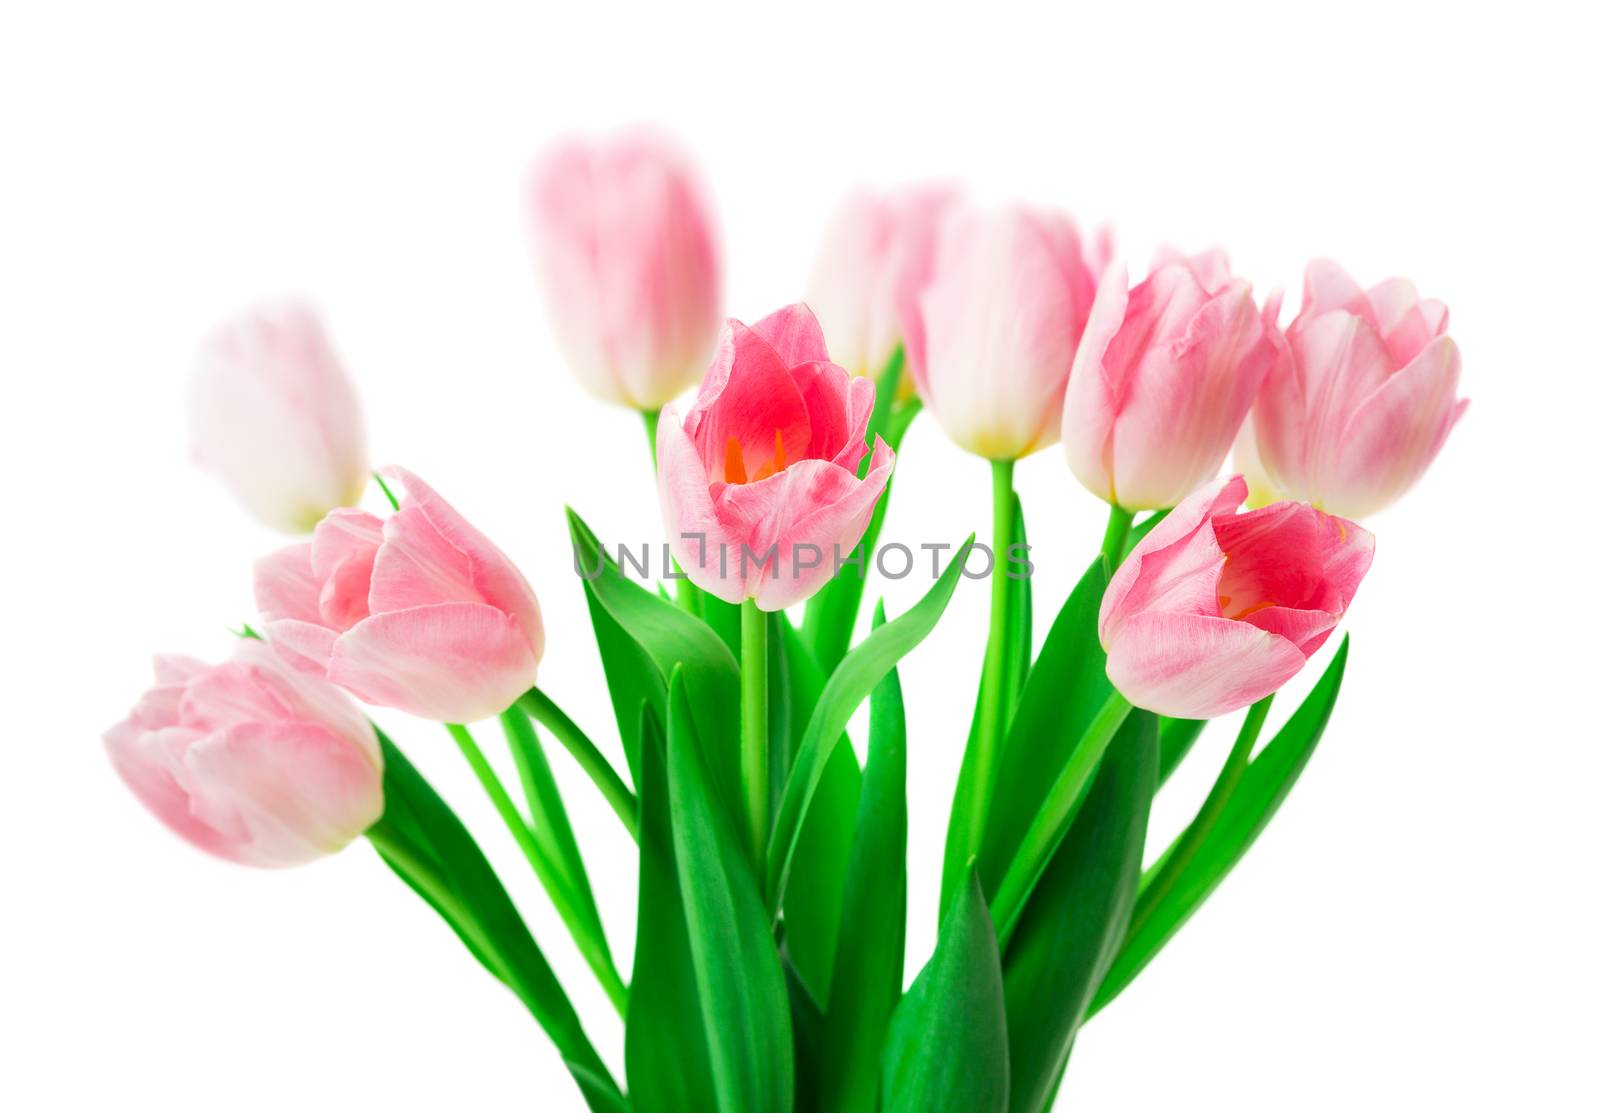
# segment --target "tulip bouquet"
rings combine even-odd
[[[848,198],[820,251],[810,299],[747,324],[721,320],[720,255],[707,195],[683,154],[653,133],[562,145],[535,164],[526,199],[554,327],[574,369],[595,393],[644,415],[671,561],[656,584],[569,511],[575,590],[585,597],[616,721],[579,726],[537,682],[546,635],[536,594],[508,557],[419,477],[397,466],[374,474],[387,514],[355,508],[369,480],[356,396],[314,312],[294,302],[261,308],[228,325],[203,347],[191,400],[197,453],[260,518],[310,537],[263,556],[253,570],[259,617],[224,664],[158,657],[155,685],[104,739],[115,769],[152,813],[199,848],[251,866],[296,866],[364,837],[554,1041],[589,1109],[608,1112],[1035,1113],[1052,1107],[1079,1030],[1143,971],[1247,851],[1301,775],[1333,712],[1350,650],[1340,641],[1302,703],[1267,733],[1274,693],[1325,647],[1371,566],[1375,543],[1359,520],[1393,501],[1427,469],[1459,415],[1459,358],[1441,306],[1398,279],[1364,290],[1330,262],[1310,265],[1299,315],[1282,330],[1276,294],[1260,303],[1222,254],[1162,254],[1132,287],[1108,243],[1048,210],[975,207],[950,188]],[[931,633],[962,580],[988,581],[990,624],[946,840],[936,949],[907,984],[907,849],[906,768],[926,743],[910,740],[897,663]],[[355,700],[444,723],[626,1029],[622,1071],[606,1063],[474,835]],[[922,409],[993,472],[993,532],[952,545],[932,587],[904,613],[861,615],[867,582],[904,561],[877,545],[903,435]],[[1108,507],[1107,529],[1035,653],[1031,558],[1013,464],[1060,440],[1069,472]],[[615,959],[545,747],[550,738],[577,764],[637,844],[637,935],[626,975]],[[1145,846],[1151,802],[1210,720],[1248,707],[1234,743],[1189,826],[1165,849]],[[504,743],[481,745],[482,721],[495,719]]]

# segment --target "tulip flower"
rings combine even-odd
[[[907,326],[907,356],[918,392],[950,438],[966,450],[993,460],[1015,460],[1048,445],[1059,435],[1064,391],[1104,263],[1106,243],[1086,248],[1074,224],[1063,215],[1018,207],[954,212],[942,224],[932,278],[917,300]]]
[[[378,820],[384,810],[381,754],[372,726],[344,694],[320,678],[295,671],[258,640],[242,641],[230,662],[212,666],[185,656],[158,656],[155,662],[156,684],[103,739],[114,768],[140,801],[174,832],[201,849],[238,863],[266,867],[296,866],[339,850]]]
[[[1264,698],[1296,674],[1335,629],[1370,566],[1374,548],[1372,535],[1357,525],[1299,502],[1282,502],[1243,513],[1236,512],[1248,493],[1242,476],[1217,479],[1186,498],[1135,547],[1110,581],[1100,609],[1099,628],[1110,680],[1131,703],[1170,717],[1211,719]]]
[[[1457,398],[1461,354],[1446,332],[1449,314],[1441,301],[1420,299],[1412,283],[1396,278],[1364,291],[1332,261],[1318,261],[1307,266],[1303,307],[1286,334],[1293,359],[1268,374],[1253,412],[1254,439],[1263,469],[1275,489],[1347,517],[1365,517],[1391,504],[1413,485],[1432,462],[1468,403]]]
[[[830,361],[819,324],[804,304],[789,306],[750,326],[730,320],[723,329],[714,358],[694,404],[681,417],[673,407],[663,412],[658,443],[659,492],[669,537],[690,581],[731,604],[753,599],[762,611],[779,610],[808,598],[833,575],[837,554],[848,554],[860,540],[893,467],[894,453],[879,437],[865,477],[858,479],[858,465],[866,453],[865,430],[874,405],[875,385]]]
[[[859,189],[842,200],[828,226],[813,269],[807,303],[819,319],[834,360],[856,374],[877,375],[904,337],[906,319],[915,311],[914,302],[931,276],[940,222],[956,199],[953,189],[927,185],[882,195]]]
[[[1130,291],[1121,267],[1101,280],[1067,387],[1061,433],[1070,467],[1081,483],[1101,499],[1129,510],[1171,507],[1218,472],[1256,396],[1261,381],[1283,348],[1276,328],[1277,298],[1270,299],[1264,312],[1255,307],[1248,282],[1231,276],[1225,254],[1216,251],[1194,257],[1164,256],[1144,281]]]
[[[507,557],[426,484],[403,468],[384,471],[404,486],[399,509],[384,520],[356,509],[336,510],[319,523],[310,542],[288,546],[258,560],[255,570],[255,595],[268,641],[296,666],[322,674],[367,703],[397,708],[429,719],[462,724],[499,714],[533,685],[545,640],[540,608],[532,589]]]
[[[564,140],[546,153],[533,167],[526,193],[533,244],[555,335],[582,386],[603,399],[646,412],[655,411],[698,380],[720,323],[721,264],[711,205],[691,161],[662,135],[636,130],[609,141]]]
[[[227,322],[203,344],[191,382],[189,408],[192,449],[197,464],[215,473],[245,508],[262,522],[285,532],[306,533],[331,509],[357,502],[368,480],[362,415],[355,389],[330,344],[320,319],[308,305],[290,300],[260,306]]]

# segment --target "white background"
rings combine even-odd
[[[5,498],[3,849],[1,1105],[14,1110],[575,1109],[578,1097],[542,1034],[362,844],[310,869],[265,875],[205,859],[149,820],[112,776],[97,739],[144,687],[152,649],[220,656],[250,609],[249,560],[277,543],[186,462],[182,387],[196,341],[219,317],[264,294],[301,290],[319,301],[367,401],[376,460],[404,462],[429,479],[516,558],[539,589],[550,631],[542,682],[616,755],[615,736],[559,510],[571,502],[606,536],[656,535],[657,517],[638,420],[580,394],[553,351],[527,260],[517,190],[527,159],[555,133],[649,117],[676,129],[702,155],[725,219],[731,314],[750,319],[800,295],[824,214],[847,184],[959,176],[985,198],[1026,197],[1113,224],[1136,271],[1157,244],[1224,245],[1260,289],[1286,284],[1294,307],[1304,260],[1330,253],[1368,283],[1399,272],[1450,304],[1473,405],[1422,487],[1375,522],[1379,557],[1348,622],[1355,636],[1346,692],[1322,749],[1269,833],[1182,935],[1080,1040],[1061,1104],[1082,1110],[1594,1109],[1595,996],[1594,483],[1596,224],[1594,29],[1576,5],[1520,4],[1477,16],[1464,5],[1204,5],[878,12],[813,3],[692,14],[678,6],[367,7],[277,2],[266,6],[6,4],[0,23],[0,332]],[[912,730],[912,972],[932,948],[937,862],[981,651],[986,592],[968,584],[935,634],[903,666]],[[621,1065],[619,1027],[439,728],[380,715],[481,833],[610,1062]],[[907,438],[886,539],[954,540],[987,522],[987,469],[949,445],[925,415]],[[1039,563],[1040,634],[1098,536],[1102,514],[1051,449],[1018,472]],[[632,950],[633,854],[597,795],[556,757],[623,969]],[[1228,740],[1217,728],[1160,802],[1153,842],[1164,843],[1199,800]],[[888,588],[891,611],[924,589],[910,580]]]

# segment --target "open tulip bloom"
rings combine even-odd
[[[669,561],[652,585],[569,511],[576,577],[540,590],[583,592],[616,719],[580,727],[537,682],[546,634],[537,597],[510,557],[421,478],[394,467],[377,480],[391,512],[354,508],[363,441],[354,393],[310,311],[291,303],[233,323],[204,349],[192,407],[199,453],[253,513],[311,538],[261,556],[254,573],[258,617],[225,663],[158,657],[155,684],[104,738],[114,768],[141,802],[184,840],[230,861],[267,868],[306,864],[363,836],[553,1039],[584,1102],[597,1113],[1040,1113],[1052,1106],[1078,1032],[1148,966],[1246,853],[1295,784],[1329,723],[1346,669],[1349,637],[1328,648],[1373,561],[1374,536],[1355,520],[1398,498],[1431,462],[1462,409],[1445,309],[1397,280],[1363,291],[1330,263],[1312,265],[1300,314],[1286,331],[1219,254],[1163,256],[1135,287],[1056,212],[971,209],[950,189],[856,198],[837,220],[813,278],[824,324],[803,303],[706,333],[721,268],[705,197],[676,149],[636,136],[612,148],[567,145],[538,164],[530,201],[559,336],[592,388],[647,415]],[[951,742],[950,723],[911,740],[897,664],[934,631],[963,578],[990,578],[989,630],[971,643],[973,712],[945,841],[937,945],[907,973],[907,862],[907,766]],[[950,507],[952,560],[904,614],[862,613],[903,433],[924,404],[953,439],[992,466],[993,534],[959,543],[968,512]],[[356,701],[443,724],[617,1015],[582,1019],[471,831]],[[1030,552],[1012,464],[1060,436],[1066,451],[1041,457],[1064,500],[1074,477],[1110,505],[1107,530],[1035,653],[1031,568],[1058,555]],[[619,969],[545,745],[550,737],[584,773],[638,848],[633,969]],[[1151,803],[1209,720],[1244,710],[1236,738],[1202,806],[1168,847],[1146,845]],[[1266,732],[1275,692],[1309,665],[1317,675],[1297,708]],[[495,719],[518,775],[508,786],[470,724]],[[597,1055],[586,1024],[625,1024],[621,1063]],[[1286,500],[1217,472],[1236,440],[1240,459]],[[691,357],[701,377],[692,401],[667,406]]]

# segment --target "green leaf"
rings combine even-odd
[[[1104,561],[1096,557],[1064,603],[1028,675],[998,758],[983,845],[976,850],[980,878],[987,892],[995,892],[1052,785],[1084,733],[1114,690],[1105,674],[1105,655],[1098,640],[1098,612],[1107,581]],[[946,902],[965,865],[947,849],[943,892]],[[952,816],[952,832],[965,826],[965,814]],[[946,848],[956,841],[953,833]]]
[[[842,916],[852,928],[840,936],[834,961],[834,978],[828,1003],[820,1077],[821,1108],[833,1113],[876,1113],[879,1070],[888,1024],[900,999],[903,982],[907,894],[906,724],[898,671],[892,669],[872,694],[868,758],[854,825],[855,837],[846,875]],[[874,624],[884,621],[881,603]]]
[[[716,1094],[674,853],[665,746],[660,721],[649,706],[642,708],[640,736],[643,778],[640,782],[640,864],[636,945],[628,1008],[624,1054],[629,1092],[636,1113],[682,1113],[687,1110],[715,1110]]]
[[[933,955],[895,1011],[887,1034],[882,1073],[882,1113],[1006,1113],[1009,1099],[1008,1044],[1001,968],[993,927],[976,874],[969,870],[940,926],[939,938]]]
[[[673,839],[693,966],[720,1113],[790,1113],[794,1098],[793,1037],[784,974],[767,915],[740,840],[726,813],[714,802],[691,709],[686,669],[674,669],[669,688],[667,763]]]
[[[796,973],[817,999],[826,1001],[839,925],[845,874],[851,850],[861,775],[854,751],[846,739],[833,751],[799,835],[784,904],[784,949]],[[776,813],[794,756],[825,682],[818,667],[783,612],[769,614],[769,694],[772,797],[771,810]]]
[[[619,727],[625,740],[634,739],[628,759],[636,784],[638,708],[641,701],[648,703],[663,723],[668,722],[667,681],[676,665],[683,664],[694,726],[705,747],[710,779],[722,807],[734,808],[739,800],[739,665],[722,640],[699,620],[622,575],[583,520],[569,508],[567,513],[577,561],[587,576],[584,585],[594,619],[597,607],[606,618],[594,622]]]
[[[941,914],[946,908],[976,849],[970,845],[970,815],[973,805],[977,736],[981,712],[985,705],[984,688],[989,671],[989,650],[986,642],[978,693],[952,803],[946,841],[941,890]],[[1029,576],[1018,581],[1007,597],[1008,659],[1012,666],[1006,677],[1008,700],[1006,710],[1007,719],[1013,714],[1031,668],[1032,654],[1032,584]],[[1020,500],[1014,496],[1012,544],[1027,544]]]
[[[1321,737],[1336,703],[1347,661],[1349,639],[1347,634],[1319,681],[1271,742],[1255,756],[1211,831],[1172,888],[1125,941],[1094,1002],[1091,1013],[1099,1011],[1123,990],[1169,941],[1230,872],[1269,823],[1299,777]]]
[[[1004,972],[1011,1069],[1011,1113],[1044,1113],[1049,1108],[1073,1042],[1100,981],[1112,963],[1124,937],[1137,894],[1147,821],[1155,789],[1159,754],[1155,715],[1137,710],[1130,714],[1106,751],[1086,799],[1029,900],[1005,954]]]
[[[800,636],[826,676],[832,673],[849,649],[863,598],[868,569],[893,490],[893,475],[881,495],[862,539],[853,555],[861,559],[863,565],[844,567],[806,605]],[[904,371],[904,347],[897,347],[876,380],[877,396],[865,437],[870,454],[862,461],[860,473],[864,476],[877,435],[882,435],[889,447],[898,452],[902,439],[920,405],[913,399],[896,406],[896,396]]]
[[[823,1071],[823,1040],[825,1020],[821,1009],[785,954],[784,969],[789,1000],[791,1023],[794,1034],[796,1078],[795,1113],[833,1113],[819,1102],[818,1083]]]
[[[829,991],[842,912],[845,878],[851,854],[862,775],[853,748],[847,743],[834,747],[799,832],[783,903],[786,949],[798,973],[816,998],[824,999]]]
[[[384,758],[385,815],[367,834],[388,862],[440,912],[480,959],[515,992],[559,1050],[594,1113],[614,1113],[628,1106],[583,1030],[578,1016],[496,874],[460,820],[387,736],[377,731]],[[417,855],[408,865],[398,865],[408,850]]]
[[[970,535],[936,583],[906,614],[877,628],[843,660],[830,677],[816,707],[794,761],[774,824],[767,857],[768,907],[779,907],[794,855],[797,836],[832,753],[857,707],[898,662],[927,636],[942,615],[960,577],[964,559],[973,539]]]

